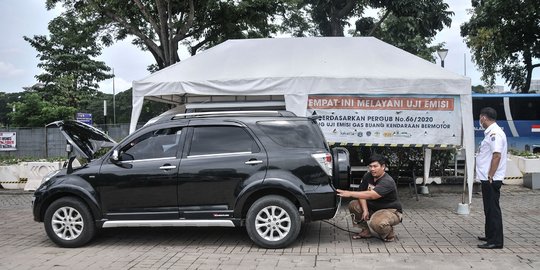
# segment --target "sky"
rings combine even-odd
[[[45,0],[0,0],[0,35],[3,39],[0,43],[0,92],[21,92],[23,87],[31,86],[36,83],[34,76],[42,72],[37,66],[40,60],[36,57],[37,51],[22,37],[48,34],[47,25],[49,21],[60,14],[60,9],[47,11],[45,7]],[[435,43],[445,42],[448,53],[445,60],[445,68],[459,75],[465,75],[470,78],[472,85],[483,84],[480,78],[481,74],[471,60],[471,55],[460,34],[459,27],[471,17],[468,11],[471,7],[470,0],[446,0],[454,14],[451,27],[443,29],[436,37]],[[143,52],[128,41],[122,41],[104,49],[98,60],[103,61],[114,70],[116,76],[114,80],[114,88],[116,93],[129,89],[133,81],[142,79],[148,75],[147,66],[154,63],[154,59],[149,52]],[[113,78],[100,83],[100,91],[107,93],[113,93]],[[187,49],[181,47],[179,51],[182,59],[188,57]],[[505,89],[509,90],[502,79],[498,78],[496,84],[505,85]],[[533,75],[533,79],[540,79],[540,71],[536,71]],[[440,59],[435,55],[438,64],[440,65]]]

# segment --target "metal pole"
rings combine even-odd
[[[116,124],[116,114],[115,97],[115,78],[114,69],[112,69],[113,73],[113,124]]]
[[[44,128],[45,132],[45,158],[46,158],[50,157],[48,155],[48,136],[47,127],[46,124]]]
[[[464,172],[465,171],[463,179],[463,185],[462,200],[462,204],[465,204],[465,195],[467,191],[467,180],[466,173],[467,169],[466,162],[465,163],[465,168]]]
[[[454,149],[454,177],[458,178],[457,177],[458,175],[457,171],[458,165],[457,167],[458,159],[458,151],[460,150]]]
[[[466,53],[464,53],[464,76],[467,76],[466,63]]]
[[[104,130],[107,131],[107,104],[106,100],[103,100],[104,116]]]

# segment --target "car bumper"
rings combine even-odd
[[[335,216],[336,212],[339,208],[340,201],[334,189],[329,185],[318,187],[315,192],[306,194],[311,205],[311,214],[309,218],[312,221],[327,219],[331,219]]]
[[[41,197],[37,196],[34,195],[32,198],[32,203],[33,217],[34,221],[38,222],[42,222],[43,221],[41,218]]]

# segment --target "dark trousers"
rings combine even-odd
[[[487,244],[503,245],[504,239],[503,235],[503,231],[502,214],[499,202],[500,196],[500,189],[503,181],[492,181],[492,184],[488,181],[481,181],[482,185],[482,195],[484,208],[485,220],[485,235],[487,239]]]

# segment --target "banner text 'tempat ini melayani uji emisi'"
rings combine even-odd
[[[459,96],[419,95],[368,95],[313,95],[308,98],[308,114],[321,116],[318,122],[326,138],[330,142],[369,144],[440,144],[459,145],[461,141],[461,132],[462,124]]]

